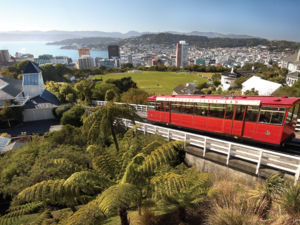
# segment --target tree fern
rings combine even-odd
[[[102,155],[101,155],[97,157],[92,160],[92,165],[93,169],[97,171],[100,174],[107,177],[112,180],[116,178],[120,168],[119,162],[116,157],[108,153],[103,152]]]
[[[77,210],[73,215],[68,218],[66,223],[64,224],[67,225],[83,225],[81,224],[89,225],[100,224],[100,222],[104,219],[104,215],[103,214],[100,210],[99,208],[96,200],[92,200],[94,201],[90,201],[88,204],[84,205]]]
[[[34,202],[16,206],[10,207],[9,212],[0,218],[0,224],[10,224],[15,222],[20,216],[28,214],[33,212],[37,210],[43,206],[43,204],[40,200],[39,202]]]
[[[147,155],[149,154],[154,150],[160,146],[163,145],[163,142],[158,140],[154,140],[154,141],[142,148],[141,152]]]
[[[155,168],[156,168],[165,163],[169,163],[176,160],[178,156],[178,154],[177,150],[179,150],[183,149],[183,143],[179,141],[172,141],[174,142],[169,142],[163,145],[155,150],[151,152],[151,154],[146,157],[141,169],[146,173],[148,174],[153,172]]]
[[[138,202],[141,196],[139,191],[135,185],[125,183],[123,184],[117,184],[112,186],[106,190],[96,199],[98,207],[105,216],[108,216],[113,215],[117,213],[117,209],[121,207],[128,207],[132,205],[137,205]]]
[[[146,176],[144,174],[140,169],[140,167],[144,161],[145,159],[145,158],[144,154],[140,153],[141,154],[137,154],[131,161],[126,168],[125,172],[121,181],[121,183],[129,183],[134,184],[138,186],[144,185]]]

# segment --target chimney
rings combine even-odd
[[[300,61],[300,50],[299,48],[297,57],[296,61]]]

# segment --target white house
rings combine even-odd
[[[235,72],[233,66],[231,72],[226,72],[222,73],[221,78],[221,85],[222,91],[227,91],[230,87],[234,87],[235,83],[235,80],[241,75]]]
[[[291,87],[296,82],[300,79],[300,72],[296,72],[298,71],[287,74],[286,79],[286,81],[287,85]]]
[[[299,48],[298,52],[297,52],[290,56],[283,59],[283,63],[282,64],[291,72],[300,72],[300,50]]]
[[[244,94],[247,90],[250,91],[253,89],[257,91],[259,95],[266,96],[272,95],[275,91],[279,89],[282,85],[277,83],[262,79],[262,78],[255,76],[253,76],[243,83],[242,84],[242,94]]]
[[[39,120],[54,119],[53,110],[55,108],[60,104],[55,95],[44,89],[44,83],[41,70],[37,66],[31,62],[29,62],[23,73],[22,81],[15,79],[8,78],[0,76],[0,108],[4,106],[6,103],[10,103],[10,107],[24,107],[23,116],[23,121],[34,121]]]

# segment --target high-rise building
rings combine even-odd
[[[10,58],[10,56],[8,50],[0,50],[0,63],[4,64],[9,62]]]
[[[116,58],[120,58],[120,53],[119,46],[117,45],[109,45],[108,48],[109,59]]]
[[[84,55],[78,59],[77,64],[77,68],[80,69],[93,69],[94,67],[94,59],[91,57],[87,55]]]
[[[176,67],[182,67],[186,65],[188,65],[188,44],[184,41],[178,41],[180,42],[176,44]]]
[[[80,58],[83,56],[90,56],[90,49],[88,48],[78,48],[79,59]]]

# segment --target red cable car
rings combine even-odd
[[[242,138],[248,139],[271,144],[280,145],[293,138],[299,111],[300,98],[288,97],[256,96],[217,96],[195,95],[173,95],[169,96],[153,96],[148,98],[148,102],[147,119],[150,121],[188,128],[196,130],[222,134]]]

